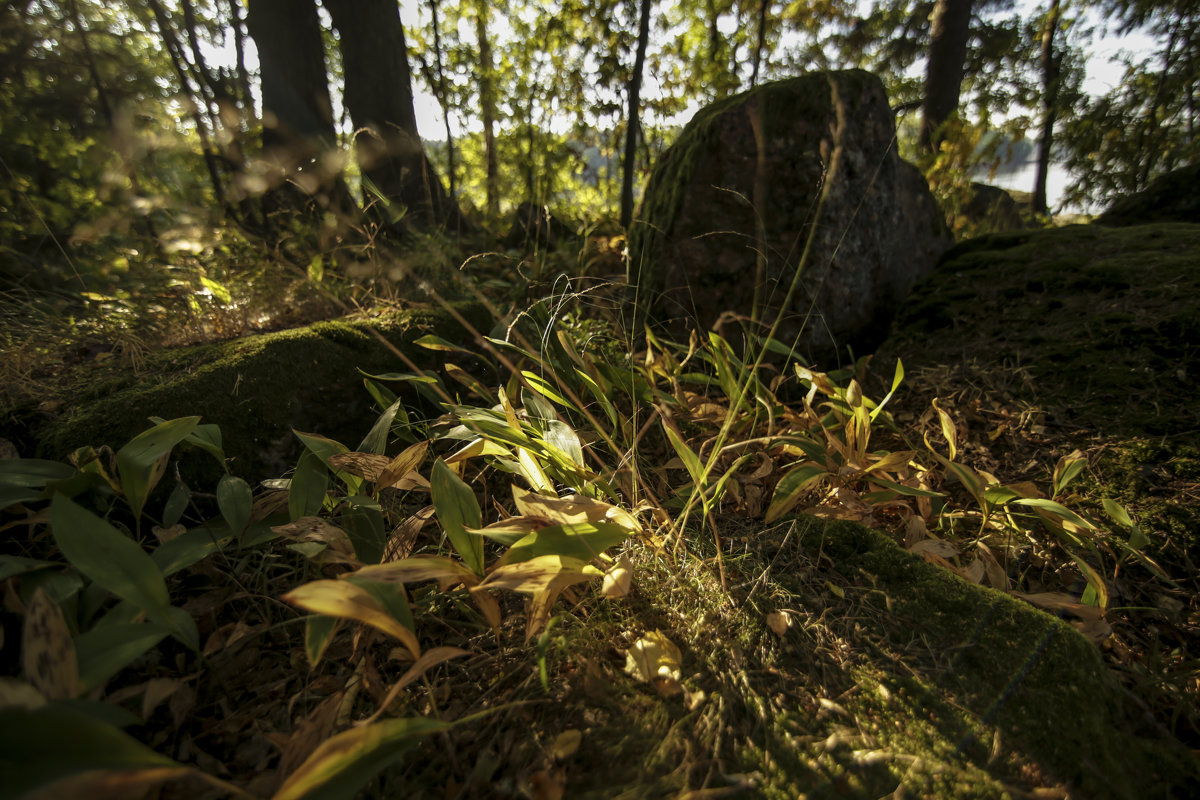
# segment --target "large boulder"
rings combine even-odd
[[[1145,190],[1120,198],[1106,211],[1096,219],[1097,223],[1113,227],[1120,227],[1160,222],[1177,222],[1200,223],[1200,161],[1189,166],[1178,169],[1160,176],[1151,182]]]
[[[639,315],[681,331],[684,325],[714,326],[726,311],[771,323],[781,313],[780,337],[811,356],[828,356],[848,344],[862,350],[880,342],[899,302],[954,241],[920,171],[897,156],[894,118],[881,80],[863,70],[813,74],[768,84],[701,109],[656,165],[648,181],[642,206],[630,232],[629,278],[637,292]],[[803,270],[796,291],[788,295],[798,268]],[[825,187],[828,193],[823,204],[817,201]]]

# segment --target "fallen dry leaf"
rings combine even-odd
[[[768,627],[777,635],[781,637],[785,636],[791,625],[791,616],[788,611],[768,612],[766,619]]]
[[[661,631],[657,630],[646,634],[632,645],[627,652],[624,670],[638,681],[649,682],[656,678],[665,678],[678,682],[681,676],[681,654],[677,646]]]
[[[76,695],[78,688],[78,664],[74,643],[62,611],[45,590],[39,586],[36,590],[27,610],[22,640],[23,665],[26,679],[49,700],[71,699]]]

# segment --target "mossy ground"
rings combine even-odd
[[[546,687],[538,679],[537,646],[519,647],[519,626],[507,628],[501,649],[481,638],[471,644],[483,652],[467,677],[449,680],[445,693],[456,712],[473,712],[498,695],[520,706],[495,713],[472,730],[451,732],[449,745],[430,743],[424,754],[383,778],[371,796],[435,797],[448,785],[462,796],[540,796],[533,787],[550,775],[566,784],[566,796],[587,798],[696,796],[825,797],[1024,797],[1035,791],[1072,791],[1093,798],[1185,797],[1200,786],[1200,775],[1180,749],[1133,723],[1122,693],[1093,646],[1066,623],[1001,593],[971,585],[903,551],[884,535],[855,524],[800,517],[768,528],[725,519],[721,527],[734,544],[724,560],[731,591],[722,591],[711,564],[643,551],[638,560],[636,593],[622,601],[586,602],[564,610],[543,642],[549,677]],[[694,700],[664,696],[622,673],[622,649],[652,630],[661,630],[681,648],[683,681]],[[572,730],[582,732],[580,747],[565,757],[554,756],[557,738]],[[770,612],[787,612],[791,626],[780,636],[766,623]],[[456,765],[446,751],[476,755]],[[715,553],[697,542],[696,556]]]
[[[1132,605],[1159,593],[1176,601],[1114,619],[1115,644],[1101,652],[1062,620],[1001,593],[972,585],[903,551],[882,534],[854,524],[801,517],[771,526],[731,516],[717,520],[725,544],[719,556],[706,532],[690,535],[683,550],[632,546],[636,590],[624,600],[603,601],[589,588],[567,595],[549,632],[526,643],[520,597],[505,595],[506,625],[490,632],[463,597],[418,585],[411,595],[422,642],[465,647],[475,655],[440,666],[390,708],[389,713],[456,719],[487,708],[491,715],[428,742],[365,789],[368,797],[572,797],[760,796],[765,797],[1192,797],[1200,790],[1197,762],[1177,740],[1191,745],[1195,609],[1195,570],[1174,589],[1129,569],[1119,600]],[[1178,431],[1149,433],[1161,416],[1115,406],[1106,379],[1132,384],[1128,371],[1164,348],[1162,321],[1187,314],[1192,293],[1169,305],[1161,287],[1195,288],[1179,251],[1198,229],[1174,228],[1162,232],[1070,230],[1003,236],[962,248],[935,276],[882,355],[902,355],[909,367],[909,410],[939,393],[967,419],[964,451],[1009,478],[1038,474],[1070,447],[1089,447],[1094,486],[1129,504],[1156,536],[1153,549],[1173,571],[1189,563],[1187,490],[1196,480],[1196,451]],[[306,666],[302,624],[275,599],[314,571],[296,552],[277,548],[241,559],[212,558],[185,575],[188,605],[206,641],[206,668],[189,678],[190,708],[175,722],[165,705],[130,731],[154,747],[264,796],[279,784],[289,743],[328,734],[378,707],[388,686],[406,669],[368,636],[338,636],[318,668]],[[284,399],[232,403],[226,444],[255,439],[267,422],[287,433],[281,407],[312,414],[313,428],[335,434],[302,391],[364,397],[355,367],[374,368],[362,326],[336,324],[193,352],[146,392],[193,406],[146,411],[112,386],[79,396],[106,410],[73,422],[88,442],[121,444],[123,435],[104,427],[106,417],[211,413],[194,405],[236,387],[240,358],[265,354],[273,364],[250,377],[285,386]],[[656,629],[680,646],[686,697],[662,695],[623,673],[624,648]],[[1183,348],[1176,383],[1134,384],[1148,401],[1187,421],[1194,392],[1195,351]],[[1131,338],[1119,356],[1095,354],[1107,301],[1154,333]],[[426,332],[455,336],[438,318],[418,314],[394,325],[398,346]],[[178,647],[121,681],[137,700],[135,681],[174,675]],[[373,415],[335,409],[350,445],[369,427]],[[162,797],[202,797],[204,790],[189,785],[164,789]],[[1160,501],[1174,540],[1154,520],[1149,501]],[[783,611],[791,624],[781,635],[770,627],[767,615]],[[1131,257],[1092,268],[1116,251]],[[1072,314],[1046,314],[1055,299]],[[718,580],[717,557],[723,561],[727,589]],[[337,385],[326,368],[353,379]]]
[[[895,357],[902,357],[908,371],[908,391],[899,397],[898,418],[913,420],[935,396],[963,422],[969,462],[1009,479],[1046,482],[1057,458],[1079,448],[1089,465],[1065,500],[1107,524],[1099,499],[1107,497],[1126,506],[1149,538],[1146,548],[1174,582],[1159,581],[1135,563],[1101,565],[1115,574],[1114,635],[1104,646],[1105,659],[1164,725],[1193,747],[1200,745],[1200,676],[1194,666],[1200,643],[1200,582],[1200,479],[1197,475],[1200,363],[1200,225],[1165,223],[1121,228],[1076,225],[1051,230],[998,234],[967,241],[951,252],[912,298],[878,357],[889,374]],[[1055,578],[1044,565],[1031,567],[1030,578],[1055,590]],[[1105,538],[1127,535],[1110,523]]]
[[[1,435],[13,441],[24,456],[63,459],[75,448],[86,445],[118,448],[149,425],[151,415],[168,419],[199,414],[202,422],[219,424],[234,472],[255,475],[275,474],[294,461],[298,446],[292,428],[356,444],[371,424],[370,398],[363,388],[363,373],[408,372],[410,368],[376,337],[376,333],[422,368],[435,368],[440,364],[430,351],[412,345],[413,340],[436,330],[445,338],[470,343],[471,337],[446,311],[430,308],[383,313],[370,317],[319,322],[299,328],[213,343],[154,352],[138,372],[113,363],[80,365],[58,377],[55,392],[38,406],[7,409]],[[459,308],[477,330],[487,333],[492,321],[482,306],[466,305]]]

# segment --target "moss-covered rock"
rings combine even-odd
[[[924,177],[895,153],[895,120],[881,80],[862,69],[816,73],[767,84],[701,109],[656,164],[646,186],[642,205],[629,233],[629,278],[637,290],[637,304],[657,322],[708,329],[728,311],[770,322],[780,315],[779,337],[810,354],[840,351],[842,346],[875,347],[898,300],[927,273],[952,240]]]
[[[1099,223],[1111,226],[1126,226],[1162,222],[1177,222],[1200,223],[1200,162],[1157,177],[1144,191],[1121,198],[1095,220]]]
[[[854,523],[799,517],[766,529],[730,519],[722,523],[725,533],[749,535],[739,557],[725,557],[732,593],[723,592],[713,575],[691,570],[674,574],[666,564],[640,563],[637,595],[625,603],[598,605],[585,623],[564,616],[563,658],[591,664],[575,682],[553,688],[551,709],[531,723],[544,742],[570,727],[584,730],[584,746],[567,764],[571,797],[666,797],[690,790],[740,787],[761,798],[870,798],[894,796],[973,798],[1026,797],[1031,792],[1059,789],[1084,798],[1188,798],[1200,786],[1196,763],[1183,748],[1141,723],[1094,646],[1064,621],[1000,592],[972,584],[899,548],[885,535]],[[680,647],[688,698],[663,696],[621,674],[605,643],[657,628]],[[773,630],[766,616],[786,612],[788,628]]]
[[[413,340],[432,332],[448,340],[470,343],[470,335],[445,310],[407,310],[379,317],[321,322],[300,328],[160,352],[150,357],[140,375],[126,370],[89,385],[85,365],[65,385],[75,387],[52,399],[53,418],[30,410],[8,412],[3,436],[19,443],[23,455],[59,459],[83,445],[119,447],[150,425],[149,417],[171,418],[194,415],[220,426],[226,451],[236,472],[257,478],[279,473],[291,463],[298,448],[291,429],[320,433],[354,446],[371,426],[375,413],[361,373],[405,372],[410,370],[389,347],[395,347],[424,369],[442,363],[432,352],[413,345]],[[459,310],[477,330],[487,331],[493,322],[481,306],[462,306]]]

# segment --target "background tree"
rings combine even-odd
[[[636,151],[640,114],[640,96],[646,51],[648,43],[651,0],[640,0],[639,24],[635,60],[631,71],[628,92],[628,105],[625,147],[624,151],[620,219],[622,227],[628,228],[632,220],[634,201],[634,182]]]
[[[973,0],[937,0],[932,17],[926,73],[920,141],[922,147],[929,152],[936,152],[945,135],[944,127],[949,117],[957,111],[967,53]]]
[[[1126,55],[1124,81],[1113,90],[1088,102],[1077,118],[1066,125],[1062,135],[1068,169],[1073,179],[1066,192],[1066,201],[1095,205],[1107,203],[1121,195],[1142,190],[1156,177],[1171,170],[1200,160],[1200,140],[1195,136],[1200,119],[1196,88],[1200,80],[1200,2],[1193,0],[1169,3],[1150,0],[1107,0],[1100,7],[1118,20],[1119,32],[1142,31],[1155,37],[1159,46],[1149,57],[1137,59]]]
[[[344,98],[356,130],[355,141],[359,166],[380,200],[393,212],[405,211],[419,225],[445,225],[458,222],[458,210],[452,204],[425,154],[417,128],[405,37],[395,0],[324,0],[339,34],[345,79]]]

